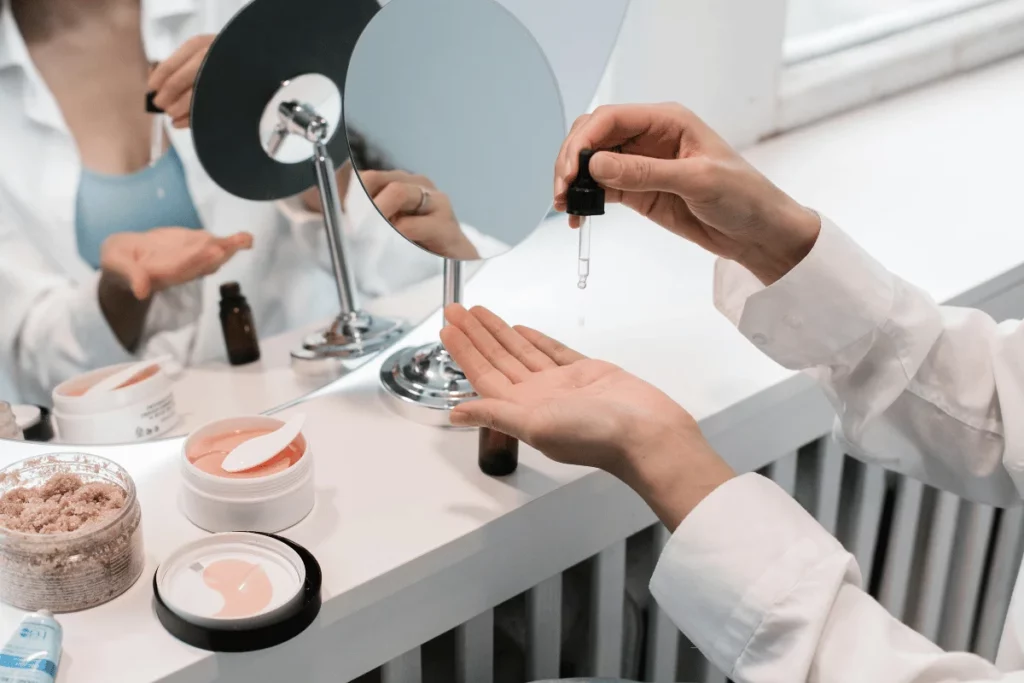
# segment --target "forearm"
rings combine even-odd
[[[141,300],[137,299],[124,279],[108,272],[102,272],[97,289],[100,309],[114,334],[124,349],[135,354],[141,341],[152,299]]]
[[[669,434],[650,440],[651,446],[628,454],[622,459],[621,467],[612,472],[639,495],[670,531],[674,531],[685,518],[714,490],[735,476],[731,468],[705,441],[682,435]]]
[[[781,200],[771,202],[760,208],[757,213],[761,217],[765,227],[752,233],[750,244],[734,259],[757,277],[760,282],[766,286],[770,285],[782,278],[800,263],[810,253],[818,238],[822,225],[819,214],[801,205],[780,192]]]

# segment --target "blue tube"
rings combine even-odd
[[[0,683],[54,683],[61,654],[62,629],[51,613],[42,610],[25,616],[17,629],[0,651]]]

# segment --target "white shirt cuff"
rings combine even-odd
[[[845,550],[798,503],[767,478],[751,473],[733,479],[714,490],[687,516],[668,541],[650,583],[653,596],[687,637],[722,671],[730,673],[754,637],[759,626],[796,587],[811,568]]]
[[[778,363],[790,369],[799,369],[828,364],[840,351],[870,334],[887,320],[894,296],[896,278],[829,220],[823,218],[820,234],[810,253],[794,268],[771,286],[765,287],[747,270],[733,262],[720,260],[715,264],[715,306],[732,321],[747,338]]]

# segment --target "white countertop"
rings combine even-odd
[[[212,655],[183,645],[164,632],[151,611],[151,579],[158,562],[174,548],[202,534],[177,513],[177,442],[92,450],[126,464],[135,479],[142,499],[148,563],[144,577],[124,596],[98,609],[58,617],[65,628],[65,659],[58,674],[60,683],[229,683],[270,679],[333,683],[351,678],[583,559],[654,519],[634,495],[602,473],[556,465],[524,446],[518,473],[504,480],[489,479],[476,469],[476,435],[429,428],[393,416],[380,398],[376,378],[381,358],[350,373],[325,395],[287,410],[307,413],[307,434],[315,452],[319,498],[311,516],[285,534],[311,548],[323,565],[325,602],[321,618],[306,634],[275,650],[244,655]],[[748,156],[786,190],[833,218],[893,270],[944,300],[983,301],[1024,280],[1024,233],[1018,200],[1021,182],[1013,150],[1024,150],[1024,60],[1017,60],[780,138],[753,149]],[[491,263],[467,287],[467,303],[484,303],[513,322],[535,326],[590,354],[608,359],[655,383],[688,408],[737,468],[754,469],[804,441],[800,429],[820,429],[828,412],[807,382],[769,361],[733,330],[711,305],[711,257],[621,209],[594,223],[591,285],[582,293],[575,288],[575,235],[560,221],[549,222],[518,250]],[[410,340],[435,340],[440,318],[435,315],[412,334]],[[46,449],[0,445],[4,463]],[[787,411],[767,428],[762,418],[783,406]],[[0,610],[5,628],[18,616],[11,610]]]
[[[304,337],[326,328],[334,319],[326,319],[313,324],[260,340],[261,358],[257,362],[242,366],[231,366],[225,358],[186,368],[176,377],[173,391],[181,421],[171,436],[185,435],[211,421],[236,415],[259,414],[290,405],[325,387],[366,362],[368,358],[353,358],[322,367],[328,372],[317,374],[304,374],[293,367],[290,352],[301,347]],[[364,304],[364,309],[371,314],[407,321],[408,329],[413,329],[436,309],[442,293],[443,278],[436,275],[394,294],[368,300]]]

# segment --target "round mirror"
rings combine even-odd
[[[152,160],[117,183],[84,158],[81,175],[60,172],[67,155],[59,154],[38,165],[39,177],[58,180],[14,185],[50,189],[26,196],[26,219],[15,235],[18,248],[0,255],[0,274],[11,282],[12,321],[0,353],[0,441],[21,436],[73,448],[132,443],[183,435],[217,418],[270,412],[294,404],[367,361],[398,334],[371,345],[367,331],[401,329],[387,321],[416,325],[436,311],[436,293],[441,287],[442,262],[396,234],[365,195],[348,160],[349,145],[341,122],[341,101],[351,53],[361,33],[380,8],[377,0],[295,0],[284,8],[279,0],[252,0],[214,37],[193,84],[190,132],[170,130],[171,121],[143,107],[146,83],[138,83],[137,114],[154,144]],[[138,239],[166,226],[179,226],[160,243],[161,257],[187,255],[197,235],[226,238],[245,230],[252,242],[213,273],[189,276],[178,287],[154,290],[151,302],[142,307],[122,274],[105,272],[98,258],[98,244],[115,232],[135,233]],[[76,195],[98,197],[88,206],[118,207],[91,221],[90,240],[77,239]],[[358,338],[362,355],[322,354],[296,360],[316,339],[333,354],[343,334]],[[73,326],[52,306],[36,306],[41,292],[60,301],[89,303]],[[209,22],[189,20],[165,40],[169,56]],[[340,235],[352,235],[344,268],[335,263],[332,243]],[[351,275],[349,311],[343,310],[339,270]],[[55,236],[37,226],[64,224],[71,215],[76,228]],[[326,181],[336,211],[326,212],[316,181]],[[271,146],[277,124],[294,124],[290,135]],[[329,155],[313,155],[311,139],[324,140]],[[336,217],[333,231],[325,227],[327,213]],[[135,126],[123,132],[134,141]],[[81,182],[97,171],[88,187]]]
[[[552,199],[551,180],[554,161],[565,135],[564,111],[557,80],[539,44],[519,20],[494,0],[391,0],[379,11],[362,33],[352,54],[344,90],[344,121],[358,177],[382,216],[407,239],[437,256],[465,261],[481,260],[503,253],[526,239],[549,212]],[[357,147],[376,150],[374,155],[354,154]]]
[[[320,79],[327,80],[334,89],[343,91],[351,51],[362,31],[380,8],[377,0],[346,0],[342,3],[307,0],[290,4],[283,15],[281,3],[265,0],[255,0],[238,12],[217,36],[197,74],[192,101],[191,125],[197,156],[208,175],[222,188],[237,197],[253,200],[278,199],[295,195],[314,185],[317,179],[312,165],[291,162],[285,157],[271,158],[267,153],[264,127],[268,106],[283,89],[297,89],[316,98],[327,93]],[[334,135],[326,145],[336,166],[347,160],[347,145],[343,135]],[[288,141],[289,157],[310,158],[311,150],[301,148],[300,141]]]
[[[320,74],[305,74],[284,82],[265,107],[259,126],[259,138],[265,152],[273,159],[281,163],[297,163],[310,159],[313,154],[313,147],[307,139],[291,134],[281,115],[282,105],[293,103],[313,112],[326,123],[324,140],[332,140],[341,120],[342,98],[338,88],[332,80]]]

